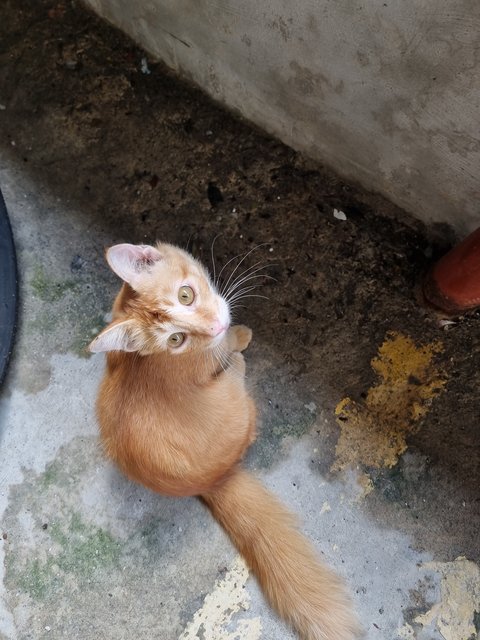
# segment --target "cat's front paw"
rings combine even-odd
[[[246,349],[250,343],[252,338],[252,330],[248,327],[244,325],[237,325],[230,328],[233,341],[233,346],[234,350],[238,351],[242,351]]]

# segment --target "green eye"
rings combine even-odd
[[[185,340],[185,334],[180,332],[176,333],[174,333],[170,335],[167,341],[169,346],[175,348],[176,348],[182,345]]]
[[[187,306],[192,304],[195,298],[194,290],[189,286],[182,286],[179,290],[178,295],[178,299],[180,303]]]

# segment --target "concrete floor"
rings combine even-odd
[[[8,0],[0,6],[0,179],[17,242],[21,292],[19,326],[13,362],[0,396],[0,639],[123,639],[286,640],[293,637],[270,612],[225,535],[198,501],[166,499],[129,482],[104,460],[98,444],[93,405],[104,358],[86,356],[85,347],[104,322],[119,283],[104,264],[103,248],[118,241],[147,242],[157,238],[182,244],[207,261],[214,236],[219,264],[264,242],[251,260],[269,263],[276,280],[263,284],[268,301],[253,298],[238,319],[253,327],[254,340],[247,353],[248,379],[259,408],[261,433],[245,463],[302,518],[303,527],[328,562],[345,577],[370,639],[469,640],[480,637],[480,522],[478,406],[480,334],[478,313],[445,326],[417,304],[415,289],[424,269],[454,240],[448,228],[426,228],[385,201],[346,183],[229,115],[145,56],[136,46],[75,4]],[[334,209],[345,212],[347,220],[335,218]]]

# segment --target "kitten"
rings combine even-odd
[[[245,362],[242,353],[251,340],[252,331],[244,326],[230,326],[230,305],[217,291],[203,266],[183,250],[167,244],[159,244],[155,247],[121,244],[108,249],[106,258],[111,268],[124,282],[114,304],[112,322],[94,339],[89,348],[93,352],[107,352],[107,367],[96,404],[101,436],[106,452],[130,478],[160,493],[173,496],[200,496],[227,533],[255,575],[271,605],[307,640],[350,640],[357,636],[359,628],[348,597],[339,578],[318,560],[311,545],[298,531],[293,516],[250,474],[242,470],[239,463],[256,434],[256,408],[244,385]]]

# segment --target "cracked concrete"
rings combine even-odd
[[[150,74],[141,73],[143,51],[76,5],[21,1],[3,3],[0,9],[0,104],[0,182],[10,214],[18,252],[20,283],[20,323],[11,367],[0,396],[0,638],[10,640],[49,638],[177,640],[181,638],[286,640],[294,637],[266,606],[254,580],[247,576],[230,542],[199,502],[161,497],[128,482],[103,457],[98,444],[93,405],[104,358],[87,356],[84,348],[105,321],[118,283],[104,264],[103,248],[120,240],[138,242],[166,240],[186,246],[208,263],[212,238],[219,265],[261,243],[256,260],[268,262],[275,281],[265,281],[262,291],[270,300],[253,299],[237,318],[253,327],[254,339],[247,352],[248,382],[258,403],[260,434],[245,463],[297,513],[319,552],[346,579],[370,639],[469,640],[464,633],[479,635],[478,569],[480,524],[478,422],[479,355],[478,312],[444,328],[418,305],[414,290],[424,270],[454,239],[448,227],[426,227],[384,200],[365,193],[230,116],[150,60]],[[375,415],[401,427],[402,440],[388,464],[359,456],[347,457],[335,409],[349,397],[366,451],[375,451],[379,432],[367,427],[380,381],[375,373],[383,373],[381,402],[374,403]],[[414,426],[402,411],[389,413],[388,395],[400,389],[407,414],[417,402]],[[385,349],[388,335],[402,335],[406,349]],[[345,212],[346,221],[334,218],[333,209]]]

